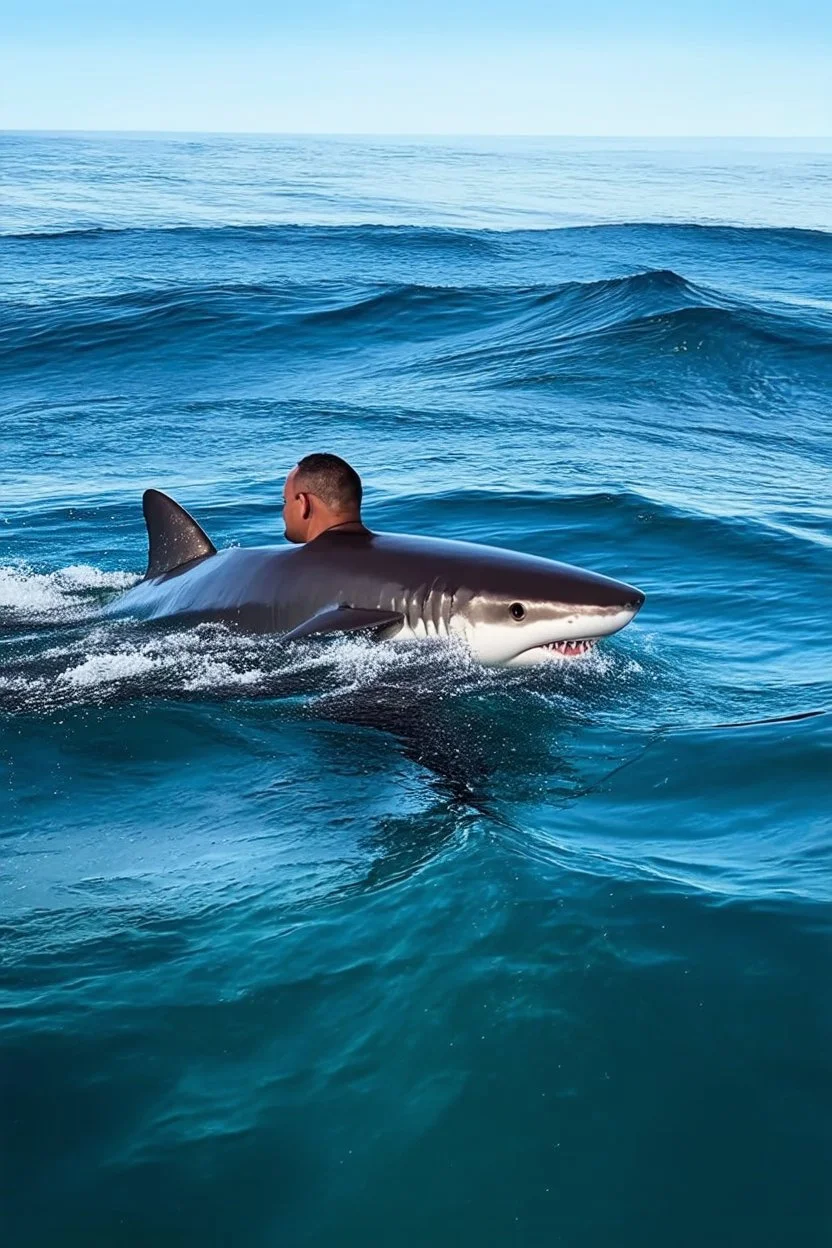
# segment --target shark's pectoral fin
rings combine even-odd
[[[340,606],[320,611],[284,635],[283,641],[294,641],[307,636],[339,632],[348,632],[366,629],[375,629],[385,626],[403,623],[404,617],[400,612]]]

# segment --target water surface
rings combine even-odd
[[[827,144],[427,141],[0,135],[0,879],[2,1156],[0,1198],[7,1243],[21,1245],[575,1245],[828,1244],[830,1161],[830,556],[832,552],[832,148]],[[219,545],[281,541],[280,495],[284,470],[316,448],[345,454],[365,477],[367,522],[379,528],[471,539],[571,561],[639,585],[649,597],[636,623],[581,662],[495,673],[442,646],[398,651],[357,637],[290,647],[211,626],[149,630],[96,613],[145,570],[140,492],[151,484],[178,497]]]

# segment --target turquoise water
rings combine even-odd
[[[832,144],[418,141],[0,135],[0,1094],[0,1226],[9,1245],[575,1245],[828,1244],[832,1150],[830,574],[832,547]],[[357,638],[288,647],[209,626],[161,631],[97,618],[98,608],[144,572],[140,492],[151,484],[178,497],[219,546],[280,541],[283,473],[315,448],[345,454],[365,477],[367,522],[378,528],[484,541],[573,562],[641,586],[649,599],[635,623],[578,663],[494,672],[439,646],[400,651]]]

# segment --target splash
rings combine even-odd
[[[122,591],[128,589],[140,579],[136,574],[120,571],[107,572],[89,565],[72,565],[47,573],[38,573],[27,563],[0,565],[0,623],[5,615],[15,623],[27,622],[36,623],[47,621],[66,623],[84,618],[89,613],[90,605],[97,605],[108,591]]]
[[[349,705],[363,721],[374,705],[383,706],[393,718],[425,713],[441,701],[466,696],[537,696],[555,702],[595,694],[606,683],[636,679],[642,670],[637,660],[600,646],[580,660],[553,660],[537,668],[509,670],[483,667],[460,640],[429,639],[409,644],[384,643],[358,633],[286,646],[278,635],[255,636],[209,622],[188,628],[151,628],[129,620],[101,620],[97,613],[103,601],[136,582],[136,576],[78,564],[45,574],[23,565],[0,568],[0,619],[9,627],[0,686],[0,711],[41,715],[71,706],[148,698],[301,698],[316,715]]]

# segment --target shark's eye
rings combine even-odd
[[[526,610],[523,604],[519,602],[515,602],[510,605],[509,610],[513,619],[519,621],[525,618]]]

